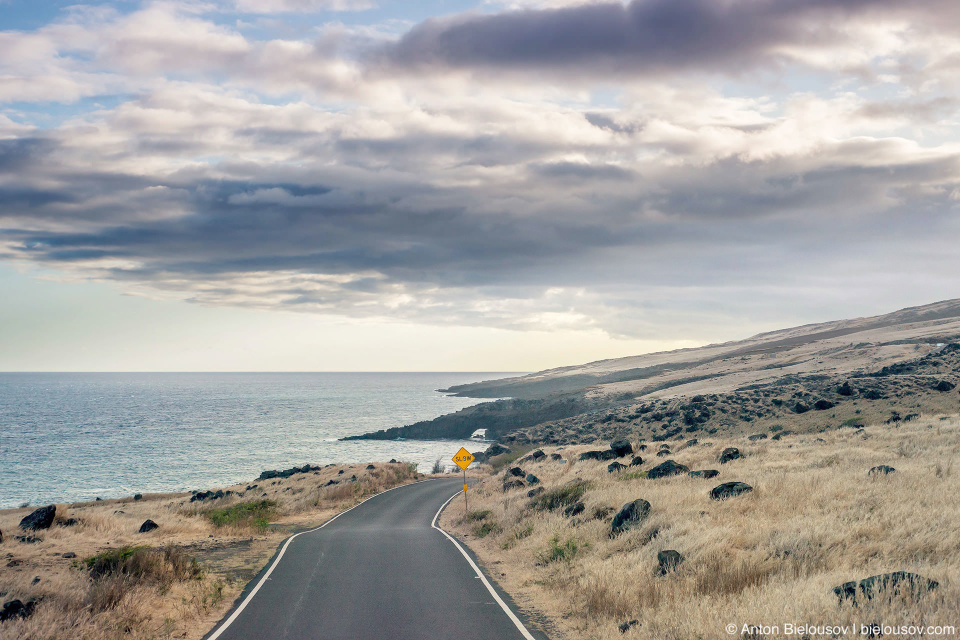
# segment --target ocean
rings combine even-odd
[[[254,480],[263,470],[288,468],[295,465],[397,460],[415,462],[426,472],[438,458],[447,464],[460,446],[480,451],[485,445],[455,441],[337,441],[343,437],[430,419],[477,403],[481,400],[448,396],[434,391],[452,385],[504,377],[509,373],[0,373],[0,508],[79,501],[126,496],[136,493],[200,490]]]

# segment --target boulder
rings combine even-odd
[[[550,453],[550,458],[555,461],[559,461],[563,459],[561,454],[557,453],[552,453],[551,455]]]
[[[585,506],[583,502],[578,501],[568,505],[563,511],[564,516],[572,517],[578,515],[585,510]]]
[[[811,409],[809,407],[797,401],[794,408],[795,413],[802,414],[807,412]]]
[[[695,439],[691,439],[687,440],[686,445],[689,447],[694,446],[698,444],[698,439],[694,438]]]
[[[63,527],[70,527],[77,526],[81,522],[76,518],[71,517],[67,519],[57,522],[58,526]]]
[[[951,391],[957,386],[951,382],[944,380],[940,380],[934,388],[938,391],[942,392],[946,392]]]
[[[485,458],[488,459],[498,455],[511,452],[511,449],[498,443],[494,443],[483,452]]]
[[[527,474],[519,467],[513,467],[508,470],[509,474],[515,477],[523,477]]]
[[[56,505],[50,505],[45,507],[39,508],[34,511],[30,514],[22,519],[19,524],[20,528],[26,530],[40,530],[50,528],[54,520],[56,512]]]
[[[531,490],[527,492],[527,498],[533,498],[541,494],[545,491],[542,486]]]
[[[739,459],[743,457],[738,448],[732,447],[723,450],[721,454],[718,459],[719,464],[724,464],[733,460]]]
[[[876,400],[882,399],[882,393],[877,389],[869,389],[862,394],[865,399]]]
[[[628,467],[627,466],[615,461],[608,465],[607,469],[609,473],[616,473],[620,472]]]
[[[643,444],[642,444],[638,446],[637,450],[640,451],[644,451],[647,449],[647,445]]]
[[[715,477],[719,475],[719,471],[710,469],[704,470],[691,471],[688,475],[695,478],[705,478],[707,479]]]
[[[643,499],[638,499],[624,505],[621,509],[614,517],[612,523],[612,534],[618,534],[635,527],[642,523],[648,517],[651,507],[650,503]]]
[[[628,466],[639,466],[643,464],[644,462],[641,456],[635,456],[631,461],[630,465]]]
[[[77,557],[76,553],[72,552],[65,552],[67,553],[63,553],[61,557],[65,559],[72,559]]]
[[[742,482],[729,482],[719,485],[710,491],[710,495],[711,499],[719,501],[734,497],[753,491],[751,486]]]
[[[374,470],[376,469],[375,465],[371,464],[369,464],[364,468],[367,470]]]
[[[547,456],[541,449],[537,449],[528,456],[534,461],[538,461]]]
[[[854,394],[854,390],[850,384],[849,381],[845,381],[837,390],[837,394],[844,396],[851,396]]]
[[[655,479],[677,475],[689,472],[689,468],[683,465],[679,464],[672,460],[668,460],[651,469],[647,473],[647,478],[651,479]]]
[[[781,431],[772,436],[772,440],[774,440],[778,441],[782,438],[793,434],[793,432],[789,430],[784,430],[786,431]]]
[[[684,562],[684,558],[677,550],[666,550],[658,552],[658,563],[657,576],[663,576],[677,569],[682,562]]]
[[[18,618],[25,619],[33,614],[36,604],[36,600],[29,600],[25,603],[17,599],[4,603],[2,610],[0,610],[0,622],[11,620]]]
[[[25,536],[13,536],[16,541],[26,544],[36,544],[42,542],[42,538],[30,535]]]
[[[897,571],[891,573],[875,575],[857,582],[853,581],[834,587],[833,591],[838,597],[841,603],[845,600],[850,600],[856,605],[859,595],[868,601],[882,594],[919,596],[938,587],[939,583],[916,574],[902,571]]]
[[[868,475],[886,475],[892,473],[897,470],[891,466],[887,465],[880,465],[874,467],[869,470]]]
[[[766,433],[758,433],[760,434],[755,434],[748,437],[748,440],[753,441],[757,441],[765,439],[768,437]]]
[[[532,474],[527,474],[525,478],[527,483],[530,485],[535,485],[540,483],[540,481],[538,477],[531,473]]]
[[[139,501],[143,499],[143,497],[142,493],[138,493],[134,494],[133,498],[135,501]]]
[[[158,529],[159,525],[150,519],[147,519],[141,526],[139,529],[139,533],[146,533]]]
[[[622,635],[625,633],[631,628],[639,624],[639,622],[637,619],[625,621],[617,626]]]
[[[217,490],[216,492],[212,491],[200,491],[196,493],[191,497],[190,502],[220,499],[225,497],[227,495],[221,490]]]
[[[592,460],[603,461],[612,460],[619,456],[612,450],[595,450],[593,451],[587,451],[580,454],[579,460],[583,461],[586,460]]]
[[[0,543],[3,543],[4,538],[3,537],[3,533],[1,529],[0,532]]]
[[[661,450],[656,453],[657,458],[658,457],[665,457],[673,454],[668,450]]]
[[[828,410],[836,406],[833,402],[823,399],[819,399],[814,405],[814,409],[818,411]]]
[[[619,439],[612,442],[610,446],[611,450],[615,453],[617,457],[623,457],[633,454],[633,449],[631,443],[624,439]]]
[[[503,491],[506,492],[512,489],[523,488],[525,485],[522,480],[518,479],[508,480],[503,483]]]

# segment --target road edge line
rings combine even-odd
[[[369,497],[352,507],[337,514],[322,524],[312,529],[300,532],[286,539],[280,551],[269,568],[256,585],[242,602],[212,635],[205,637],[205,640],[216,640],[234,622],[265,583],[280,561],[291,542],[298,536],[314,532],[326,526],[341,516],[358,507],[370,500],[393,490],[429,481],[435,478],[425,479],[411,483],[397,486],[375,494]]]
[[[489,582],[478,566],[458,542],[448,533],[436,524],[441,513],[452,500],[463,493],[463,491],[459,491],[448,499],[440,508],[434,517],[431,527],[441,532],[446,538],[452,542],[464,557],[474,570],[477,576],[482,582],[489,592],[518,629],[526,640],[536,640],[536,639],[512,610],[506,604]]]

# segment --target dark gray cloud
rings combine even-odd
[[[785,51],[792,46],[809,50],[857,43],[848,23],[851,19],[868,20],[882,13],[886,17],[899,13],[918,14],[926,20],[940,19],[942,25],[956,22],[956,7],[938,0],[922,6],[890,0],[698,0],[634,0],[624,5],[619,2],[593,3],[565,8],[512,11],[490,15],[468,14],[428,20],[412,28],[398,42],[382,50],[380,62],[388,67],[490,69],[505,71],[557,71],[567,79],[579,73],[611,75],[657,75],[679,71],[740,73],[762,67],[776,66],[793,58]]]

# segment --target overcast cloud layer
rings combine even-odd
[[[126,292],[212,304],[518,329],[593,328],[632,337],[681,337],[701,324],[737,318],[829,317],[960,296],[958,90],[960,75],[960,10],[954,2],[901,3],[890,0],[635,0],[629,3],[556,1],[480,3],[471,11],[411,23],[378,19],[374,3],[349,0],[240,0],[206,4],[164,2],[76,7],[35,29],[0,32],[0,260],[54,269],[65,279],[108,280]]]

